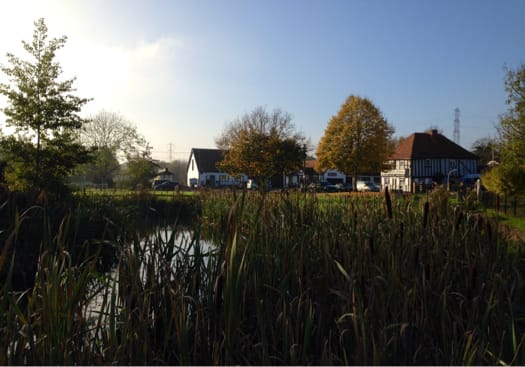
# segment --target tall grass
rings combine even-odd
[[[137,235],[129,241],[113,240],[112,246],[121,249],[117,268],[105,274],[96,267],[99,251],[92,252],[80,262],[72,262],[68,249],[77,229],[73,216],[66,218],[57,233],[46,232],[40,250],[35,287],[15,293],[7,276],[0,294],[0,364],[381,364],[521,364],[525,363],[524,328],[523,256],[520,248],[500,239],[497,225],[480,216],[451,207],[437,193],[428,203],[389,197],[322,197],[309,194],[260,196],[255,193],[208,193],[201,197],[201,219],[183,238],[162,228],[146,239]],[[14,262],[3,261],[6,270]]]

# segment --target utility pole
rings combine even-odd
[[[172,145],[174,144],[170,143],[168,144],[169,146],[169,162],[173,161],[172,160]]]

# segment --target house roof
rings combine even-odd
[[[223,160],[224,156],[224,151],[217,149],[212,149],[192,148],[192,153],[195,159],[199,172],[223,172],[216,167],[217,163]]]
[[[317,174],[316,169],[317,160],[313,159],[308,159],[304,161],[303,167],[303,171],[305,175],[310,176]]]
[[[308,159],[304,161],[304,168],[306,168],[315,169],[316,163],[317,165],[317,160],[313,159]]]
[[[400,159],[477,159],[476,155],[468,151],[437,132],[437,130],[432,130],[422,133],[415,133],[411,135],[404,141],[400,144],[396,150],[390,157],[391,160]]]
[[[174,174],[172,172],[167,169],[169,168],[166,168],[162,169],[158,171],[158,175],[162,175],[162,174],[166,175],[170,175]]]

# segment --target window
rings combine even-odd
[[[220,175],[219,179],[221,183],[222,182],[227,182],[228,180],[228,176],[226,175]]]
[[[191,165],[191,170],[194,171],[195,169],[194,168],[194,164],[195,160],[193,159],[192,158]]]

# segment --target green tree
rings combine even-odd
[[[286,174],[300,169],[306,156],[307,142],[303,136],[296,131],[290,115],[277,108],[270,113],[263,107],[257,107],[251,112],[230,122],[216,141],[217,146],[225,152],[225,156],[220,165],[222,169],[231,175],[245,174],[254,178],[261,190],[265,190],[268,179],[277,174]]]
[[[502,142],[502,163],[521,166],[525,165],[525,65],[522,65],[516,70],[507,69],[507,73],[505,83],[505,89],[508,94],[506,102],[509,107],[509,111],[501,117],[500,122],[499,131]]]
[[[136,156],[142,151],[147,149],[148,144],[146,140],[137,130],[135,126],[118,113],[103,110],[92,116],[89,117],[88,121],[83,127],[80,132],[80,140],[82,144],[93,150],[94,160],[79,168],[79,171],[86,180],[99,184],[105,184],[109,187],[113,187],[114,175],[118,172],[119,166],[119,159],[122,163],[127,156]]]
[[[23,189],[32,188],[54,190],[63,186],[64,180],[77,164],[85,162],[89,159],[89,152],[77,140],[77,134],[85,121],[77,114],[88,100],[72,95],[74,79],[58,81],[62,69],[55,59],[56,53],[66,42],[66,36],[47,40],[47,27],[43,19],[39,19],[35,24],[32,43],[22,41],[23,46],[32,58],[28,61],[22,60],[10,53],[6,55],[11,66],[1,66],[1,70],[9,77],[9,83],[0,85],[0,93],[7,97],[8,106],[3,109],[7,126],[14,128],[14,134],[4,137],[1,142],[3,153],[7,163],[6,178],[11,187]]]
[[[148,145],[145,150],[140,153],[135,153],[127,156],[127,161],[125,165],[124,175],[125,177],[123,185],[131,189],[137,189],[151,187],[151,181],[157,174],[158,166],[151,157],[151,149]]]
[[[488,137],[477,139],[472,145],[471,150],[478,158],[478,165],[486,165],[492,161],[500,161],[500,144],[496,138]]]
[[[525,65],[521,65],[517,70],[513,70],[507,69],[507,73],[505,81],[505,89],[508,94],[506,102],[509,107],[508,112],[501,116],[500,123],[498,130],[500,134],[501,145],[501,160],[500,164],[485,173],[482,177],[483,185],[490,191],[511,197],[515,201],[517,196],[522,195],[525,191]]]
[[[116,156],[113,151],[107,148],[99,148],[93,151],[91,161],[78,167],[76,174],[72,179],[74,182],[85,183],[92,183],[100,185],[105,185],[110,188],[114,187],[114,177],[118,172],[120,168],[120,164]]]
[[[525,185],[525,169],[519,166],[503,165],[497,165],[487,171],[482,175],[481,180],[483,185],[488,190],[497,194],[511,197],[515,197],[523,192]]]
[[[320,169],[335,169],[352,175],[353,187],[356,188],[356,178],[359,173],[366,172],[380,172],[393,146],[391,139],[394,129],[387,122],[380,111],[369,99],[351,95],[341,107],[337,115],[333,116],[326,127],[325,132],[319,143],[317,150],[317,155]]]

